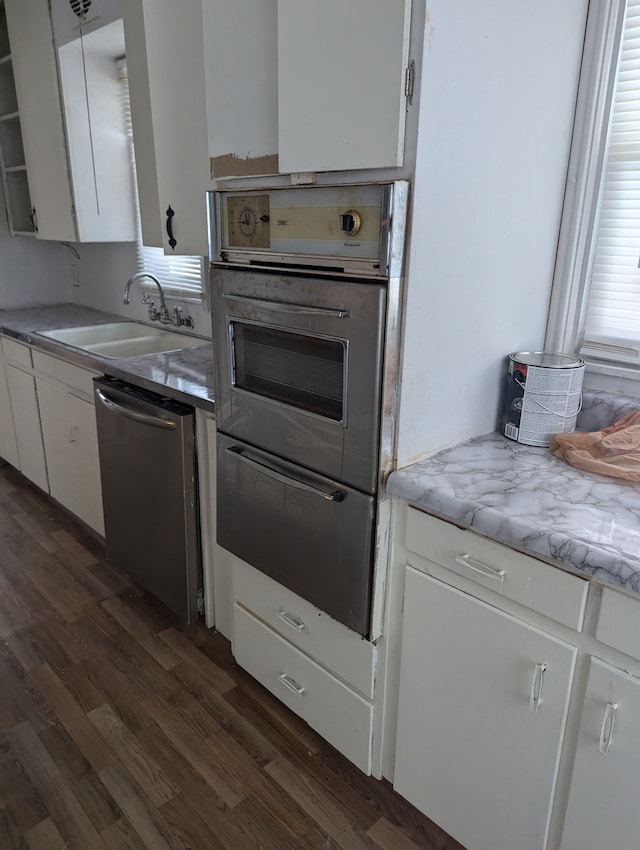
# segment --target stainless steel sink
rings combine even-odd
[[[134,322],[126,321],[44,331],[39,331],[38,335],[106,357],[123,357],[165,352],[205,345],[206,340]]]

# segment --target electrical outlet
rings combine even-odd
[[[80,285],[79,273],[77,265],[73,264],[71,265],[72,281],[72,285],[75,287],[79,287]]]

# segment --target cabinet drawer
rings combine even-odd
[[[602,597],[600,611],[595,635],[597,640],[635,658],[640,660],[640,599],[607,587],[602,589]]]
[[[2,337],[2,351],[6,360],[31,369],[32,363],[31,349],[26,345],[18,342],[7,337]]]
[[[292,643],[330,669],[364,695],[373,698],[375,663],[375,647],[359,635],[333,619],[310,603],[244,562],[234,564],[233,582],[234,598]]]
[[[70,388],[78,391],[93,401],[93,386],[92,379],[100,373],[85,369],[51,356],[39,351],[33,350],[33,364],[36,371],[40,374],[48,377]]]
[[[471,531],[465,531],[413,508],[409,508],[407,518],[407,549],[450,570],[573,629],[581,631],[589,583],[585,580],[503,545],[489,540]],[[408,561],[416,567],[415,560],[409,554]]]
[[[357,766],[367,774],[371,773],[373,706],[261,622],[235,602],[233,621],[233,649],[236,661],[265,687]]]

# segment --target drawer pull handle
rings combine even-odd
[[[618,711],[618,703],[608,703],[605,709],[600,733],[599,744],[599,752],[606,756],[610,751],[612,745],[617,709]]]
[[[534,672],[532,680],[530,698],[530,711],[536,714],[542,702],[542,695],[544,683],[544,676],[547,669],[547,664],[543,663],[535,664]]]
[[[503,583],[506,574],[505,570],[493,568],[471,558],[469,554],[459,554],[455,556],[455,561],[459,564],[490,579]]]
[[[292,678],[285,673],[282,673],[277,676],[283,684],[290,690],[300,698],[305,692],[305,688],[301,686]]]
[[[289,613],[284,608],[278,611],[278,618],[290,627],[299,632],[306,630],[306,623],[294,615]]]

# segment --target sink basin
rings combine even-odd
[[[123,357],[165,352],[198,346],[206,344],[206,340],[181,334],[158,327],[152,327],[136,322],[116,322],[112,323],[52,330],[38,332],[38,335],[106,357]]]

